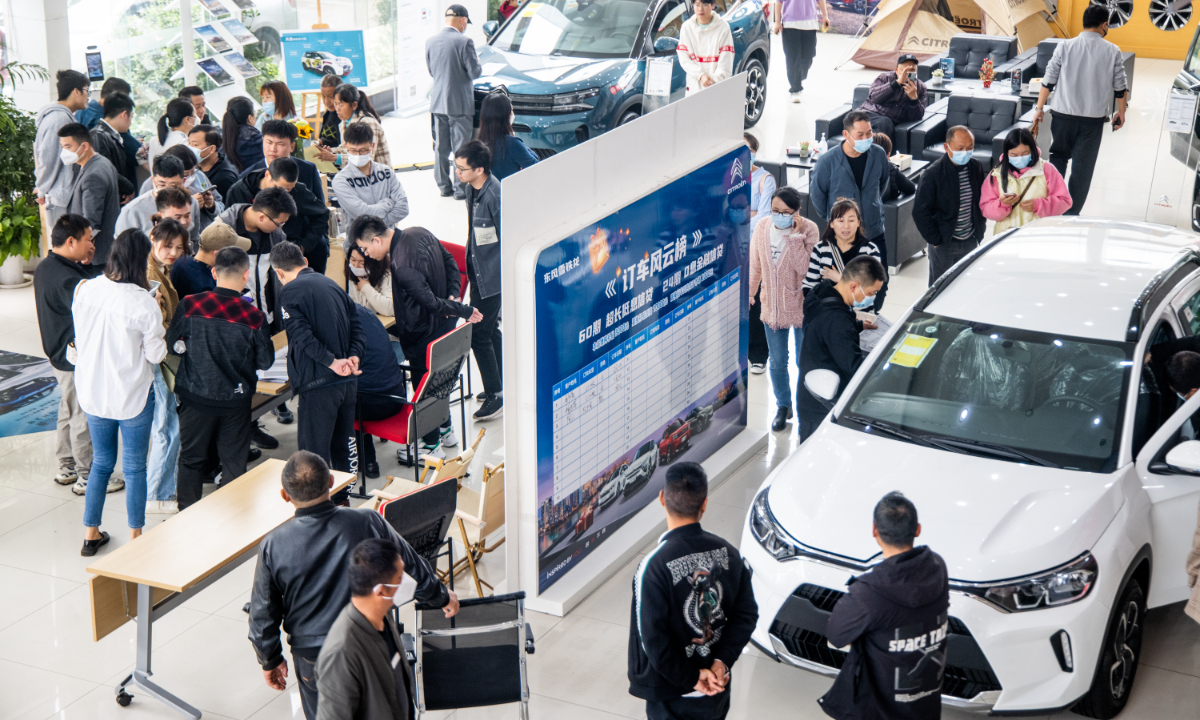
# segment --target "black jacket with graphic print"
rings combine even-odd
[[[943,559],[924,545],[888,558],[849,582],[848,593],[839,599],[827,622],[826,636],[831,646],[852,648],[832,688],[818,701],[827,714],[840,720],[934,720],[941,717],[941,689],[946,659],[949,596],[948,573]]]
[[[667,532],[639,566],[633,582],[628,668],[631,695],[648,700],[665,701],[693,693],[701,671],[719,659],[730,669],[751,637],[759,615],[748,571],[736,547],[694,523]]]

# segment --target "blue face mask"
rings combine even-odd
[[[753,167],[756,163],[756,153],[752,152],[750,154],[750,163]]]
[[[262,103],[262,110],[263,114],[269,117],[274,115],[275,109],[275,101],[266,101]]]
[[[873,138],[868,137],[868,138],[853,141],[853,146],[856,152],[861,153],[866,153],[873,144],[874,143]]]
[[[864,291],[864,299],[861,301],[853,300],[853,308],[856,310],[864,310],[873,306],[875,301],[875,297],[867,296]],[[852,301],[854,292],[852,289]]]
[[[749,212],[748,208],[741,208],[731,207],[729,210],[729,217],[731,222],[735,224],[743,224],[747,222],[749,218]]]
[[[1009,156],[1008,161],[1011,166],[1016,169],[1024,169],[1029,165],[1033,155],[1018,156]]]
[[[772,212],[771,216],[774,226],[779,229],[789,229],[794,223],[793,215]]]
[[[965,165],[972,157],[972,150],[963,150],[961,151],[955,151],[951,153],[951,159],[954,164],[959,165]]]

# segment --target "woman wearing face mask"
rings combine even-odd
[[[339,86],[334,96],[334,106],[338,117],[342,123],[342,132],[350,123],[363,122],[371,127],[375,143],[375,149],[372,159],[387,166],[392,167],[388,145],[381,123],[381,119],[378,113],[373,107],[368,96],[353,85],[344,84]],[[321,145],[319,156],[321,160],[334,163],[340,167],[345,166],[347,152],[343,146],[331,148]]]
[[[390,256],[379,262],[363,255],[362,251],[355,244],[347,255],[345,273],[348,283],[348,292],[354,302],[367,308],[379,315],[394,316],[390,270]]]
[[[805,294],[825,277],[837,283],[841,276],[841,270],[853,258],[864,255],[880,259],[879,248],[872,242],[868,242],[863,232],[862,218],[857,202],[842,197],[831,207],[829,224],[812,253],[802,288]]]
[[[1016,128],[1006,137],[1000,162],[983,184],[981,191],[980,208],[985,218],[996,221],[994,235],[1011,228],[1020,227],[1038,218],[1062,215],[1072,204],[1072,199],[1061,175],[1053,165],[1041,159],[1035,138],[1027,128]]]
[[[770,214],[777,185],[774,175],[759,167],[756,163],[756,158],[760,145],[756,137],[746,131],[743,135],[744,141],[751,153],[751,189],[750,218],[754,223]]]
[[[260,90],[260,101],[262,110],[257,119],[255,126],[260,132],[265,121],[271,119],[292,120],[296,118],[294,102],[289,87],[283,81],[272,81],[264,84]]]
[[[761,318],[769,348],[770,374],[778,411],[772,424],[772,431],[783,431],[793,415],[792,394],[788,368],[789,354],[789,334],[794,334],[799,377],[803,379],[803,370],[799,365],[799,355],[803,338],[803,283],[813,250],[819,241],[819,230],[814,222],[800,216],[801,198],[798,191],[789,186],[776,191],[771,201],[771,212],[756,223],[751,241],[749,267],[751,306],[755,305],[756,292],[761,306]]]
[[[477,139],[484,143],[492,152],[491,174],[499,181],[537,163],[538,159],[515,134],[512,125],[514,117],[512,104],[508,96],[503,93],[492,93],[481,104],[479,129]]]
[[[157,125],[157,134],[151,138],[148,150],[148,163],[152,168],[154,160],[168,148],[177,145],[188,145],[188,134],[197,123],[192,103],[186,98],[175,98],[168,103],[166,111],[159,119]]]

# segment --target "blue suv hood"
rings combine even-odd
[[[485,45],[480,51],[482,74],[474,83],[475,88],[487,91],[503,85],[510,93],[532,95],[547,95],[613,85],[637,61],[628,58],[598,59],[520,54],[501,51]]]

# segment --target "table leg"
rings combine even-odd
[[[127,690],[129,684],[140,688],[153,697],[186,716],[198,720],[201,716],[201,712],[151,681],[152,627],[154,612],[152,600],[152,587],[139,583],[137,593],[138,614],[137,619],[137,659],[135,671],[117,687],[118,704],[128,705],[129,694]]]

